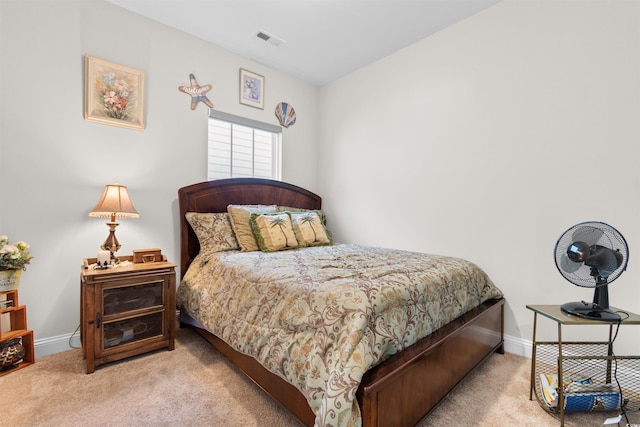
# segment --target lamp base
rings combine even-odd
[[[117,239],[115,233],[116,227],[120,224],[112,221],[105,224],[110,228],[109,234],[106,239],[101,246],[101,249],[110,251],[111,257],[112,262],[117,263],[119,261],[115,254],[121,247],[121,245]]]

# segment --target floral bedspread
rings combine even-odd
[[[481,269],[471,262],[457,258],[354,245],[340,244],[269,253],[257,252],[219,252],[205,264],[196,257],[178,289],[178,305],[206,328],[239,351],[253,357],[272,372],[284,378],[304,394],[316,416],[315,426],[358,426],[362,423],[355,394],[364,373],[382,361],[487,300],[503,296],[501,292]]]

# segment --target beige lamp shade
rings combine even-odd
[[[103,195],[97,204],[89,214],[90,217],[103,218],[110,218],[114,221],[115,217],[128,218],[138,218],[139,216],[130,199],[128,194],[127,187],[122,185],[114,184],[112,185],[106,185]]]

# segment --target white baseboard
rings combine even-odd
[[[505,351],[511,353],[522,356],[528,358],[532,358],[532,341],[524,339],[505,335],[504,339],[505,345]]]
[[[37,358],[77,348],[81,348],[80,336],[75,332],[72,334],[62,335],[46,338],[34,340],[34,347],[35,357]]]
[[[41,339],[34,340],[35,357],[37,358],[81,347],[80,337],[78,333],[74,332],[73,334],[63,335]],[[519,355],[524,357],[531,358],[532,352],[532,345],[531,341],[505,335],[505,351],[511,353]]]

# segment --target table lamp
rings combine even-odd
[[[103,218],[110,218],[110,221],[106,223],[110,230],[109,234],[101,247],[104,250],[110,252],[111,261],[118,261],[114,254],[118,250],[122,248],[115,235],[115,229],[120,224],[116,222],[116,217],[123,218],[138,218],[139,214],[134,207],[129,197],[126,186],[116,184],[106,185],[103,194],[96,206],[90,212],[88,217]]]

